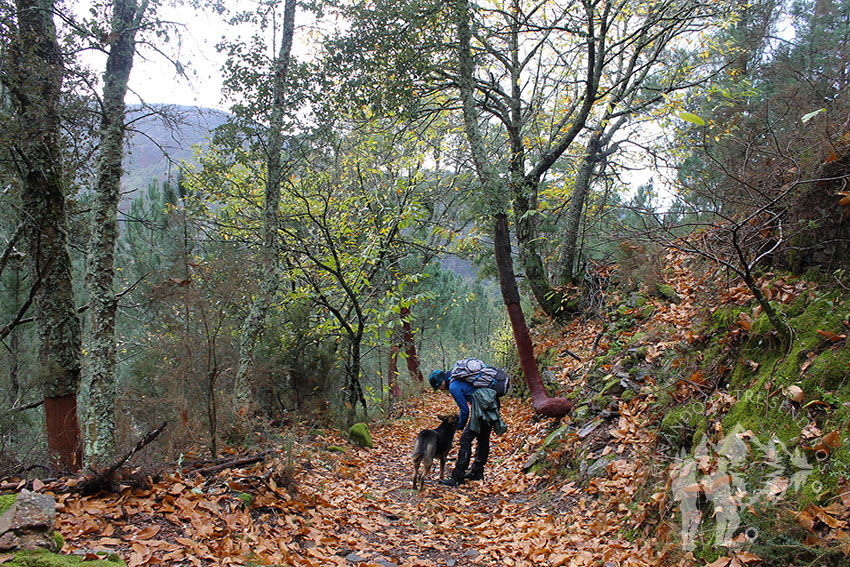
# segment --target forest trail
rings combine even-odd
[[[438,470],[434,467],[422,493],[413,490],[410,453],[417,432],[438,425],[437,415],[457,410],[450,396],[443,392],[428,392],[405,403],[395,420],[372,426],[374,449],[356,448],[335,432],[313,430],[292,449],[298,465],[294,490],[286,491],[274,481],[285,462],[283,458],[244,469],[228,469],[209,479],[191,475],[170,477],[147,490],[125,489],[121,494],[86,497],[61,495],[58,525],[71,552],[115,551],[132,567],[143,565],[295,565],[406,566],[659,565],[665,557],[650,550],[652,532],[643,522],[647,512],[643,503],[631,501],[645,480],[647,457],[633,458],[652,442],[638,424],[639,414],[623,406],[620,417],[606,422],[581,441],[594,455],[611,454],[611,460],[600,476],[570,481],[523,473],[522,468],[553,427],[553,420],[535,420],[527,402],[506,397],[502,412],[510,430],[504,435],[491,437],[491,457],[482,480],[451,489],[437,484]],[[457,453],[457,435],[450,458]]]

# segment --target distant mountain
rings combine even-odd
[[[125,192],[134,192],[146,189],[152,179],[164,180],[176,177],[181,162],[195,163],[195,146],[207,147],[213,130],[227,120],[228,114],[218,110],[195,107],[171,106],[153,107],[158,114],[152,114],[148,111],[138,110],[131,110],[128,114],[133,132],[129,135],[128,148],[123,164],[125,172],[122,183]]]

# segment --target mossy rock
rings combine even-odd
[[[357,423],[352,426],[349,431],[349,439],[354,443],[362,447],[370,448],[374,447],[371,435],[366,424],[361,422],[362,423]]]
[[[671,302],[677,304],[681,304],[682,300],[673,287],[668,284],[661,283],[656,285],[656,291],[659,296]]]
[[[622,394],[626,389],[623,385],[621,380],[618,376],[614,376],[607,380],[605,385],[598,397],[607,396],[618,396]]]
[[[646,359],[649,353],[649,345],[642,345],[644,346],[637,347],[629,350],[629,354],[635,359]]]
[[[338,452],[343,453],[345,452],[345,448],[335,445],[331,445],[326,448],[330,452]]]
[[[587,463],[581,472],[582,475],[588,478],[599,477],[606,477],[608,474],[607,469],[607,465],[617,459],[617,455],[612,453],[601,457],[590,463],[583,461],[583,463]]]
[[[589,416],[590,412],[590,407],[586,404],[582,404],[577,407],[573,412],[571,416],[571,420],[575,425],[579,425],[583,423]]]
[[[3,567],[74,567],[78,566],[89,567],[126,567],[126,563],[115,554],[104,555],[102,559],[92,560],[85,560],[85,557],[74,555],[65,555],[43,551],[20,551],[10,560],[3,563]]]
[[[14,504],[17,498],[17,494],[4,494],[0,496],[0,514],[4,513],[7,510]]]

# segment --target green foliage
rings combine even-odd
[[[486,360],[496,360],[501,366],[507,362],[514,347],[509,327],[505,327],[505,316],[499,305],[495,291],[480,281],[461,276],[433,262],[424,268],[424,277],[416,288],[423,297],[413,311],[415,324],[419,329],[423,365],[427,368],[448,368],[458,359],[474,356]],[[507,332],[510,338],[508,342],[500,339]]]
[[[315,325],[315,314],[312,303],[306,300],[292,300],[285,309],[278,309],[272,316],[262,341],[255,354],[255,388],[258,405],[273,423],[283,423],[291,412],[296,412],[303,417],[311,416],[322,422],[332,417],[327,414],[327,400],[332,398],[342,379],[337,363],[339,344],[322,333]]]

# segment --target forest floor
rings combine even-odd
[[[408,565],[412,566],[521,565],[670,565],[668,554],[653,548],[659,527],[645,523],[646,510],[632,498],[643,484],[651,437],[640,428],[641,410],[624,408],[620,416],[593,434],[602,451],[618,456],[607,466],[607,474],[587,481],[551,480],[523,471],[523,466],[553,427],[553,420],[536,420],[527,402],[505,398],[502,412],[509,432],[492,438],[491,457],[483,480],[449,488],[438,484],[436,464],[421,493],[412,489],[411,448],[418,430],[439,425],[436,415],[457,409],[447,392],[427,393],[406,403],[398,418],[372,428],[374,449],[359,448],[327,431],[306,432],[290,453],[244,469],[227,469],[212,478],[173,475],[145,490],[127,488],[121,493],[83,497],[65,494],[59,496],[58,526],[71,553],[116,552],[132,567],[140,565]],[[294,465],[294,481],[287,491],[275,482],[283,468]]]
[[[709,544],[714,533],[711,510],[706,511],[706,544],[694,554],[683,550],[679,502],[673,500],[677,452],[658,440],[666,406],[680,407],[700,393],[712,418],[712,433],[722,437],[721,418],[736,399],[721,386],[726,358],[741,359],[754,373],[756,368],[776,369],[776,361],[759,364],[744,358],[736,348],[751,329],[751,296],[743,286],[729,287],[709,271],[697,279],[680,257],[667,256],[666,280],[679,296],[675,302],[647,295],[645,304],[628,304],[635,293],[609,293],[610,304],[620,315],[605,331],[599,321],[578,319],[563,327],[548,322],[534,327],[537,357],[548,357],[549,380],[593,412],[571,421],[536,417],[528,401],[514,396],[503,399],[502,414],[509,431],[493,438],[484,480],[451,489],[438,484],[434,469],[421,492],[413,490],[410,454],[418,431],[439,425],[438,415],[457,411],[448,393],[425,391],[397,405],[390,419],[370,424],[374,448],[358,448],[337,430],[294,423],[271,433],[266,445],[274,448],[261,463],[199,474],[191,467],[164,475],[145,489],[126,487],[118,493],[82,497],[67,486],[38,487],[57,495],[57,526],[66,541],[65,553],[116,552],[131,567],[146,565],[204,566],[219,565],[464,567],[469,566],[617,566],[746,567],[788,563],[787,557],[772,563],[747,550],[746,542],[717,550]],[[850,487],[840,497],[796,512],[797,493],[788,492],[789,506],[772,508],[771,517],[784,518],[796,532],[786,549],[809,553],[801,564],[816,565],[808,557],[821,557],[817,542],[850,541]],[[813,327],[811,340],[824,363],[841,356],[850,320],[818,315],[817,323],[836,327]],[[801,281],[765,280],[764,285],[783,305],[801,297],[831,313],[844,304]],[[641,383],[640,394],[606,395],[607,383],[622,372],[623,359],[599,357],[606,350],[640,358],[630,375]],[[850,409],[850,402],[822,412],[827,404],[812,397],[806,418],[831,432]],[[722,304],[741,312],[730,324],[704,337],[702,322]],[[777,471],[758,472],[766,466],[752,454],[752,489],[771,488],[781,480]],[[700,370],[681,362],[696,345],[719,345]],[[657,365],[667,352],[671,361],[687,365],[665,380]],[[679,489],[680,498],[701,494],[709,489],[704,480]],[[700,459],[701,470],[710,481],[719,460]],[[764,539],[768,546],[776,530],[766,521]],[[748,495],[739,488],[738,498],[755,502],[760,493]],[[774,412],[784,419],[787,403]],[[774,501],[784,490],[767,491]],[[582,357],[584,364],[571,359],[570,352]],[[810,358],[795,374],[814,364]],[[529,466],[539,453],[538,467]],[[608,343],[620,342],[617,352]]]

